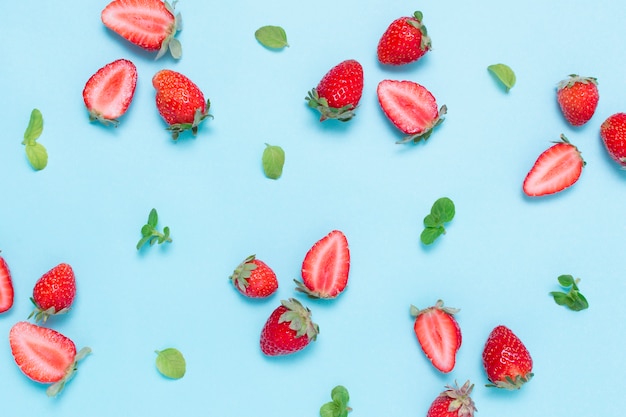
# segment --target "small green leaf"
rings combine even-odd
[[[39,143],[34,142],[32,143],[27,143],[25,147],[26,154],[30,164],[31,164],[32,168],[38,171],[44,169],[47,165],[48,160],[48,156],[47,151],[45,147]]]
[[[31,113],[29,123],[24,134],[24,141],[21,143],[25,145],[32,144],[40,137],[43,130],[43,118],[41,112],[35,108]]]
[[[137,244],[136,246],[137,250],[138,250],[147,243],[151,238],[151,236],[144,236]]]
[[[186,369],[186,362],[181,352],[174,348],[168,348],[161,351],[154,351],[157,353],[156,366],[159,372],[166,377],[173,379],[180,379],[185,375]]]
[[[346,417],[352,409],[348,406],[349,398],[349,394],[346,388],[338,384],[331,392],[332,401],[328,402],[321,406],[320,411],[320,417]]]
[[[336,417],[338,416],[340,411],[339,408],[338,404],[337,404],[333,402],[329,402],[325,404],[320,408],[320,416],[323,417]]]
[[[550,294],[558,305],[567,305],[571,301],[570,297],[566,294],[562,292],[550,292]]]
[[[349,394],[347,390],[344,386],[338,385],[331,391],[331,396],[332,400],[339,403],[340,404],[346,405],[349,401]]]
[[[153,231],[154,231],[154,227],[148,224],[147,224],[142,227],[141,232],[142,236],[147,237],[151,236]]]
[[[170,231],[169,227],[164,227],[163,232],[158,231],[156,227],[158,222],[158,215],[156,209],[152,208],[150,212],[148,218],[148,223],[141,227],[141,231],[142,237],[136,245],[137,251],[148,242],[151,247],[156,243],[161,244],[165,242],[171,242]]]
[[[431,213],[427,215],[424,219],[424,226],[427,227],[436,227],[442,224],[441,219],[440,219]]]
[[[559,284],[564,288],[569,289],[568,293],[554,291],[548,294],[553,297],[555,302],[559,305],[562,305],[574,311],[580,311],[588,308],[589,306],[587,299],[579,291],[577,284],[580,279],[575,279],[570,275],[562,275],[558,277]]]
[[[516,77],[514,71],[508,66],[504,64],[501,63],[488,66],[488,71],[495,75],[499,81],[503,84],[507,92],[514,86],[516,81]]]
[[[262,157],[262,163],[265,175],[271,179],[278,179],[282,174],[284,164],[285,160],[285,154],[283,149],[279,146],[277,146],[266,144]]]
[[[574,285],[575,281],[572,275],[562,275],[558,277],[558,280],[561,286],[567,288],[573,285]]]
[[[278,26],[267,25],[260,28],[256,30],[255,34],[255,38],[264,46],[268,48],[275,49],[281,49],[288,46],[286,32],[282,27]]]
[[[437,227],[426,227],[422,232],[420,236],[421,242],[426,245],[430,245],[440,236],[446,232],[443,226],[439,226]]]
[[[157,225],[158,221],[158,214],[156,210],[154,208],[150,211],[147,224],[153,227],[154,229]]]
[[[455,212],[455,208],[454,204],[451,199],[446,197],[442,197],[435,201],[433,205],[431,210],[431,214],[437,218],[443,223],[450,222],[454,218]]]

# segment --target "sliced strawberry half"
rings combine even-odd
[[[14,290],[11,277],[10,271],[8,266],[5,260],[0,256],[0,313],[6,312],[12,307],[14,300]]]
[[[443,301],[439,300],[434,306],[421,310],[414,306],[411,306],[411,314],[415,317],[414,330],[421,348],[432,363],[440,372],[447,373],[453,370],[456,360],[456,354],[460,347],[462,342],[462,336],[460,328],[454,316],[459,310],[454,308],[444,307]]]
[[[297,285],[296,290],[304,293],[313,298],[335,298],[347,287],[350,265],[350,255],[347,238],[340,230],[333,230],[327,235],[315,243],[308,251],[303,261],[301,273],[302,277],[302,281],[294,280]]]
[[[174,9],[167,1],[157,0],[114,0],[105,7],[100,15],[104,25],[130,42],[149,51],[159,51],[156,57],[157,59],[164,55],[168,50],[175,59],[179,59],[182,55],[182,49],[180,43],[175,37],[176,33],[182,28],[180,14],[174,15]]]
[[[571,186],[578,181],[585,163],[577,147],[571,144],[565,136],[561,134],[561,142],[557,142],[541,154],[536,161],[534,165],[528,173],[523,183],[523,190],[526,195],[531,196],[540,196],[557,193]]]
[[[434,128],[443,122],[447,109],[445,105],[438,108],[436,100],[430,91],[418,83],[411,81],[383,80],[378,85],[377,92],[379,103],[385,115],[399,130],[408,135],[397,143],[416,142],[428,139],[432,133]]]
[[[38,383],[51,384],[47,391],[48,396],[56,396],[64,387],[66,383],[70,380],[77,368],[77,363],[92,351],[87,347],[78,352],[73,341],[55,330],[22,321],[15,324],[10,330],[9,339],[12,354],[17,365],[26,376]]]
[[[119,122],[117,119],[123,115],[127,110],[132,100],[136,88],[137,78],[137,68],[131,61],[124,59],[119,59],[108,64],[101,68],[88,79],[83,91],[83,98],[89,113],[89,117],[91,121],[98,121],[106,125],[110,124],[117,126]]]

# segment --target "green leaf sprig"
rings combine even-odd
[[[29,123],[25,131],[22,143],[25,147],[26,156],[32,168],[38,171],[43,169],[47,166],[48,158],[47,150],[44,146],[37,142],[37,140],[43,132],[43,118],[41,112],[37,109],[33,109],[31,113]]]
[[[157,354],[156,363],[157,370],[165,377],[173,379],[180,379],[185,375],[186,369],[186,362],[181,352],[174,348],[168,348],[160,351],[156,350],[155,353]]]
[[[589,308],[588,302],[584,296],[580,292],[577,284],[580,282],[580,278],[574,279],[572,275],[562,275],[558,277],[559,284],[565,289],[569,289],[567,293],[560,291],[554,291],[549,293],[554,299],[557,304],[564,306],[574,311],[580,311]]]
[[[281,177],[283,171],[283,167],[285,162],[285,153],[283,149],[279,146],[274,145],[270,145],[266,143],[266,147],[264,150],[262,157],[262,163],[265,176],[271,179],[277,179]]]
[[[324,404],[320,409],[320,417],[347,417],[349,412],[353,410],[348,406],[349,399],[349,395],[348,391],[344,386],[338,385],[332,389],[331,394],[332,401]]]
[[[516,81],[516,77],[514,72],[509,66],[505,64],[500,63],[488,66],[488,71],[492,73],[502,84],[506,89],[507,93],[515,85]]]
[[[255,31],[255,37],[259,43],[268,48],[275,49],[282,49],[289,46],[285,30],[279,26],[266,25],[261,27]]]
[[[421,242],[426,245],[430,245],[440,236],[446,233],[446,229],[444,228],[444,224],[451,221],[455,215],[455,206],[452,200],[446,197],[442,197],[435,201],[431,209],[431,211],[424,219],[424,225],[425,227],[420,236]]]
[[[165,242],[172,242],[170,235],[170,230],[167,226],[163,228],[163,232],[157,231],[158,215],[156,209],[153,208],[149,214],[147,223],[142,227],[141,231],[142,237],[136,245],[137,251],[148,242],[151,246],[156,243],[161,244]]]

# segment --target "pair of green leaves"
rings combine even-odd
[[[41,112],[37,109],[33,109],[30,118],[29,123],[25,131],[22,143],[25,147],[26,155],[29,162],[33,169],[38,171],[43,169],[47,166],[48,158],[47,150],[44,146],[37,142],[37,140],[43,132],[43,118]]]
[[[444,228],[444,224],[449,222],[455,217],[455,206],[451,199],[443,197],[435,201],[431,209],[431,211],[424,219],[424,225],[425,227],[420,236],[421,242],[426,245],[430,245],[440,236],[446,233],[446,229]]]
[[[255,37],[259,43],[268,48],[275,49],[281,49],[289,46],[287,40],[286,32],[283,28],[279,26],[268,25],[257,29],[255,33]]]
[[[560,291],[555,291],[549,293],[554,299],[557,304],[564,306],[574,311],[580,311],[589,308],[588,302],[584,296],[580,292],[577,284],[580,282],[580,279],[574,279],[572,275],[562,275],[558,277],[559,284],[568,291],[567,293]]]
[[[157,231],[158,217],[157,210],[153,208],[149,214],[147,223],[142,227],[141,231],[142,237],[136,245],[137,251],[148,242],[152,246],[156,243],[161,244],[165,242],[172,242],[170,235],[170,230],[168,226],[164,227],[163,232]]]
[[[157,354],[156,363],[157,370],[165,377],[173,379],[180,379],[185,375],[186,369],[186,362],[181,352],[174,348],[168,348],[163,350],[154,352]]]
[[[502,84],[505,88],[507,92],[515,85],[516,81],[516,77],[514,71],[510,67],[505,64],[500,63],[488,66],[488,71],[494,75]]]
[[[271,179],[278,179],[282,174],[285,161],[285,153],[283,149],[279,146],[274,145],[270,145],[266,143],[266,147],[264,150],[262,157],[262,163],[265,176]]]
[[[347,390],[344,386],[338,385],[331,392],[331,397],[332,401],[324,404],[320,409],[320,417],[347,417],[348,413],[353,410],[348,406],[349,398],[349,394]]]

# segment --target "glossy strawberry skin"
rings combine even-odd
[[[472,417],[476,408],[474,402],[471,397],[473,386],[469,380],[462,387],[454,386],[447,386],[445,391],[441,392],[433,401],[428,409],[426,417]]]
[[[205,101],[204,95],[198,86],[187,77],[181,73],[171,70],[166,69],[158,72],[153,76],[152,83],[156,91],[156,104],[158,112],[169,126],[168,128],[172,133],[173,139],[177,139],[179,134],[186,130],[191,130],[194,135],[196,135],[199,124],[209,116],[208,112],[211,103],[207,100]]]
[[[233,284],[238,291],[245,296],[252,298],[265,298],[274,294],[278,288],[278,281],[275,272],[264,262],[251,255],[242,262],[236,269],[230,278]]]
[[[512,390],[521,388],[521,386],[529,381],[532,377],[533,362],[529,352],[526,347],[522,342],[510,329],[502,325],[495,327],[489,335],[484,347],[482,355],[483,365],[488,378],[491,382],[490,386]]]
[[[600,135],[605,148],[612,159],[619,164],[621,168],[626,168],[626,113],[615,113],[607,118],[602,124],[600,128]]]
[[[350,59],[339,63],[326,73],[315,88],[310,92],[306,98],[309,107],[316,109],[321,113],[320,122],[329,119],[337,119],[341,121],[348,121],[355,115],[354,111],[358,105],[362,96],[364,82],[363,69],[360,63],[356,60]]]
[[[98,121],[104,124],[118,125],[118,118],[125,114],[132,101],[135,92],[137,80],[137,70],[135,65],[131,61],[124,59],[119,59],[107,64],[101,68],[89,78],[83,90],[83,98],[91,121]]]
[[[7,311],[13,306],[14,298],[14,290],[10,270],[4,258],[0,256],[0,313],[3,313]]]
[[[577,148],[569,142],[565,136],[561,135],[561,142],[557,142],[541,154],[525,177],[522,188],[525,194],[532,197],[536,197],[553,194],[561,191],[572,186],[577,182],[582,172],[585,162]]]
[[[557,88],[557,101],[562,112],[566,120],[573,126],[581,126],[588,122],[594,114],[599,101],[599,95],[596,78],[590,77],[581,77],[577,75],[570,75],[570,77],[560,82]]]
[[[71,266],[65,263],[61,263],[44,274],[36,283],[33,289],[32,300],[36,308],[31,315],[35,315],[35,321],[41,320],[46,321],[50,315],[58,314],[62,314],[68,311],[74,300],[76,293],[76,284],[75,275]]]
[[[306,254],[301,269],[302,281],[294,280],[297,286],[296,290],[304,293],[313,298],[319,298],[328,299],[335,298],[344,291],[348,283],[350,267],[350,253],[347,238],[344,233],[338,230],[333,230],[313,245]]]
[[[281,305],[274,309],[264,325],[260,337],[260,347],[263,353],[268,356],[277,356],[288,355],[300,351],[310,344],[310,342],[315,340],[319,331],[319,327],[311,319],[311,314],[309,309],[305,307],[298,301],[292,298],[286,301],[281,301]]]
[[[431,41],[427,33],[426,27],[422,23],[422,12],[415,12],[414,16],[410,17],[402,17],[393,21],[386,30],[379,41],[377,49],[377,56],[380,63],[388,65],[404,65],[416,61],[426,54],[431,48]]]

